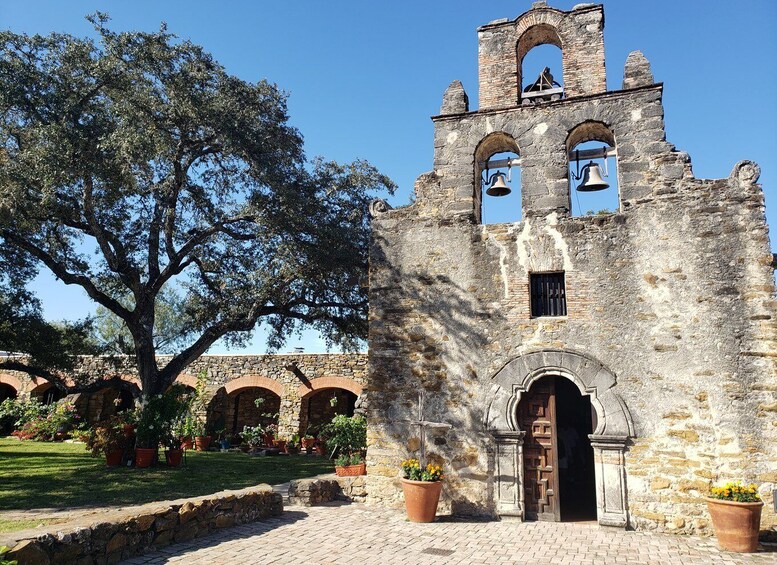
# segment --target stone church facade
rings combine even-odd
[[[559,520],[590,512],[603,525],[704,534],[711,528],[702,498],[714,482],[738,479],[758,484],[766,504],[761,527],[777,534],[777,518],[771,508],[772,490],[777,487],[777,330],[774,267],[757,164],[741,160],[724,179],[695,179],[689,156],[666,141],[661,84],[654,81],[648,60],[638,51],[628,56],[621,90],[606,91],[602,5],[580,4],[566,13],[539,2],[515,20],[497,20],[479,28],[479,109],[471,110],[461,82],[453,82],[446,92],[435,125],[433,170],[417,178],[414,204],[396,210],[381,202],[374,204],[370,275],[369,368],[363,397],[369,420],[368,501],[380,504],[401,505],[398,469],[401,459],[419,455],[418,392],[423,390],[424,420],[452,425],[427,433],[427,458],[446,467],[442,508],[454,514]],[[572,214],[569,165],[575,146],[594,139],[614,150],[619,205],[614,213],[577,217]],[[486,225],[481,222],[485,169],[493,156],[509,152],[520,160],[521,222]],[[521,71],[523,58],[534,46],[549,43],[561,48],[563,94],[525,96]],[[564,295],[564,309],[550,314],[541,307],[543,275]]]

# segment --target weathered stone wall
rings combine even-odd
[[[425,419],[452,424],[451,431],[433,433],[427,444],[431,459],[447,468],[442,508],[461,514],[495,514],[507,496],[521,509],[519,469],[505,493],[502,466],[519,459],[520,432],[514,425],[515,402],[537,371],[553,370],[574,380],[592,399],[602,429],[594,433],[600,516],[620,514],[635,528],[705,533],[710,523],[701,498],[713,482],[740,479],[757,483],[766,502],[761,528],[776,530],[777,521],[770,502],[777,481],[777,305],[771,254],[757,165],[740,161],[727,179],[694,179],[689,157],[665,141],[661,85],[653,85],[648,63],[632,56],[628,76],[633,89],[519,107],[507,95],[476,112],[435,117],[434,170],[418,178],[414,205],[380,214],[374,219],[371,258],[369,373],[365,401],[369,416],[368,487],[370,502],[396,504],[401,501],[397,477],[400,460],[418,454],[419,434],[408,422],[417,415],[417,390],[425,390]],[[571,217],[567,151],[580,126],[609,135],[617,150],[620,212],[594,217]],[[495,135],[514,143],[521,157],[522,223],[479,226],[480,184],[476,160],[505,149],[494,143],[480,156],[484,141]],[[529,273],[565,271],[569,313],[565,318],[531,318],[529,307]],[[504,430],[488,421],[492,406],[507,406],[497,419]],[[531,365],[523,359],[544,357],[546,364]]]
[[[50,563],[117,563],[122,560],[175,543],[184,542],[207,535],[217,529],[256,521],[281,514],[283,510],[282,496],[266,485],[235,491],[224,491],[213,495],[168,503],[154,503],[101,516],[99,522],[69,523],[63,526],[40,528],[3,536],[0,541],[12,548],[5,558],[29,565],[46,565]]]
[[[247,411],[238,420],[254,422],[264,412],[278,412],[279,436],[286,439],[301,431],[302,404],[322,390],[342,388],[358,396],[361,392],[367,369],[367,355],[351,354],[232,355],[204,355],[196,361],[178,378],[178,382],[195,387],[199,374],[205,377],[205,389],[209,426],[213,429],[231,428],[234,421],[235,399],[239,393],[258,387],[280,397],[280,403],[272,402],[271,409],[257,409],[248,395],[243,401],[242,408]],[[82,357],[75,371],[93,378],[109,378],[118,375],[125,379],[137,381],[132,359],[125,357]],[[1,373],[2,383],[7,381],[23,396],[48,385],[43,380],[33,379],[19,373]],[[108,414],[112,405],[110,394],[99,393],[77,401],[85,405],[92,404],[92,413]],[[159,365],[164,366],[170,356],[158,356]]]
[[[291,505],[310,506],[341,500],[356,502],[364,502],[366,497],[366,476],[339,476],[332,474],[330,475],[321,475],[315,478],[294,480],[290,482],[289,491],[289,501]]]

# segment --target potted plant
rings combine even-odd
[[[103,453],[106,458],[106,463],[108,467],[114,467],[121,464],[124,451],[128,445],[128,440],[124,433],[123,424],[115,419],[114,418],[102,425],[96,427],[85,435],[86,444],[86,448],[91,451],[93,458]]]
[[[313,448],[316,442],[315,436],[307,434],[300,439],[301,446],[308,454],[312,453]]]
[[[336,461],[336,473],[340,476],[359,474],[366,474],[366,466],[363,462],[362,453],[366,448],[366,420],[360,416],[349,417],[344,415],[337,415],[332,420],[321,432],[327,437],[326,445],[332,453],[336,452],[340,455],[339,460],[344,461],[346,465],[339,465]],[[345,467],[355,467],[346,471]]]
[[[189,400],[185,389],[182,385],[174,384],[165,393],[144,399],[138,417],[138,422],[136,434],[135,465],[140,468],[151,466],[156,460],[160,441],[173,435],[181,420],[184,419],[189,409]]]
[[[443,475],[441,467],[429,464],[423,469],[417,459],[409,459],[402,462],[401,467],[402,477],[401,479],[408,520],[412,522],[428,523],[434,521],[441,491]]]
[[[229,450],[231,443],[226,433],[226,429],[222,428],[222,429],[215,431],[218,438],[219,446],[221,450]]]
[[[361,455],[359,453],[351,455],[346,454],[338,456],[335,460],[335,468],[337,476],[355,476],[366,475],[366,463]]]
[[[165,456],[167,464],[172,467],[180,467],[183,455],[182,442],[179,435],[174,431],[167,434],[164,441],[166,449],[165,450]]]
[[[193,429],[194,443],[196,451],[207,451],[209,448],[212,440],[211,436],[207,435],[205,423],[203,420],[195,416],[193,424]]]
[[[277,425],[273,424],[270,424],[263,429],[263,433],[262,440],[265,446],[272,447],[275,443],[275,439],[277,432]]]
[[[182,449],[194,449],[195,417],[189,413],[185,415],[180,424],[178,432],[181,440],[181,445]]]
[[[706,500],[713,524],[720,549],[727,551],[740,552],[757,552],[760,520],[763,503],[757,491],[756,485],[744,485],[738,482],[730,482],[720,487],[712,487],[710,496]]]
[[[155,404],[156,403],[148,402],[139,413],[136,431],[135,460],[135,467],[142,468],[150,467],[154,462],[157,456],[158,447],[162,431]]]
[[[248,426],[244,426],[243,430],[240,434],[244,442],[248,443],[248,448],[250,452],[254,452],[258,450],[262,444],[264,431],[261,426],[258,425],[253,427]]]

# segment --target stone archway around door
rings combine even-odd
[[[627,496],[625,468],[625,451],[628,440],[634,436],[634,426],[626,405],[613,389],[616,382],[616,376],[602,364],[591,357],[573,351],[549,349],[524,354],[510,361],[492,377],[488,404],[484,413],[484,425],[496,443],[494,494],[497,515],[526,517],[523,484],[523,440],[525,431],[520,429],[518,418],[518,408],[521,398],[536,381],[546,376],[564,377],[572,381],[583,395],[588,395],[597,417],[597,425],[590,437],[594,451],[597,507],[598,522],[603,525],[624,527],[628,525]]]

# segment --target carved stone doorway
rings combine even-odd
[[[552,473],[537,474],[538,463],[525,464],[525,455],[536,458],[540,448],[553,457],[553,444],[544,438],[545,446],[530,445],[535,453],[529,453],[525,442],[532,424],[521,422],[521,404],[536,384],[547,378],[553,379],[554,403],[537,423],[542,425],[531,433],[536,436],[547,435],[558,438],[558,433],[552,429],[560,423],[554,414],[558,411],[556,388],[572,385],[588,405],[582,405],[578,397],[571,403],[578,408],[564,408],[565,414],[580,412],[574,424],[577,435],[586,429],[594,429],[586,438],[592,453],[594,478],[597,520],[602,525],[624,527],[628,525],[628,505],[625,466],[625,455],[629,439],[634,437],[634,428],[627,406],[615,391],[616,376],[594,358],[573,351],[547,349],[524,354],[513,359],[494,375],[484,413],[484,424],[494,441],[494,499],[496,513],[500,516],[516,516],[529,519],[536,513],[537,519],[565,519],[563,495],[565,489],[574,491],[578,475],[559,473],[554,480]],[[563,503],[555,508],[552,503],[542,507],[536,503],[530,510],[528,494],[535,498],[536,482],[546,480],[545,489],[552,486],[552,494]],[[585,509],[582,518],[590,511],[590,502],[581,501],[569,507],[573,512],[567,516],[574,520],[576,510]],[[590,477],[584,473],[585,496],[590,497]],[[591,419],[590,428],[586,428],[583,413],[587,409]],[[527,480],[534,481],[535,485],[527,486]],[[527,478],[527,470],[536,474]],[[585,464],[589,470],[590,460],[586,459]]]
[[[593,449],[588,436],[593,432],[590,399],[582,395],[572,382],[564,378],[547,376],[534,383],[521,400],[518,409],[518,423],[525,432],[523,447],[524,498],[526,506],[525,515],[527,519],[547,521],[568,521],[596,519],[596,505]]]

